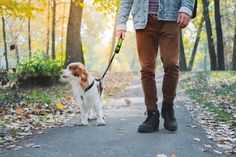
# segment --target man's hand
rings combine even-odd
[[[190,20],[190,16],[188,14],[181,12],[180,12],[178,16],[178,18],[177,22],[181,28],[185,28],[188,24]]]
[[[122,39],[125,39],[125,35],[126,31],[124,30],[118,30],[116,31],[116,35],[119,39],[122,35]]]

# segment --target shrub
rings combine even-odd
[[[19,64],[17,71],[18,78],[23,80],[28,78],[31,77],[48,77],[59,78],[59,75],[62,68],[60,61],[54,60],[49,57],[49,56],[42,54],[41,54],[33,56],[29,61],[29,59],[28,57],[23,59],[21,64]]]

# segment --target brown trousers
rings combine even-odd
[[[163,100],[168,103],[172,103],[176,95],[176,90],[178,82],[179,74],[179,32],[180,30],[178,25],[176,22],[160,21],[153,15],[148,15],[148,22],[146,28],[140,30],[136,30],[136,38],[139,61],[141,65],[141,77],[142,83],[145,99],[145,104],[148,110],[157,110],[157,91],[155,78],[156,60],[158,49],[158,45],[160,48],[160,55],[164,70],[164,74],[162,90],[163,94]]]

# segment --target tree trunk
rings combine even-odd
[[[61,63],[62,65],[64,54],[64,31],[65,17],[66,3],[67,2],[64,2],[63,7],[63,13],[62,22],[61,37]]]
[[[179,61],[180,67],[180,71],[187,71],[186,58],[185,59],[184,45],[183,41],[182,30],[180,32],[180,55],[179,53],[180,57]]]
[[[32,56],[31,47],[31,19],[29,16],[28,23],[28,40],[29,54],[29,58],[30,60]],[[29,6],[31,2],[31,1],[32,0],[29,0]]]
[[[71,1],[71,3],[69,17],[67,32],[67,36],[66,51],[66,65],[72,62],[80,62],[84,63],[84,59],[82,47],[81,37],[80,33],[81,29],[82,11],[82,7],[80,5],[76,5],[74,1]]]
[[[9,70],[8,57],[7,48],[6,35],[5,24],[5,20],[3,16],[2,18],[2,26],[3,24],[2,28],[3,26],[2,30],[3,28],[3,33],[4,47],[5,53],[4,51],[6,66],[6,70]]]
[[[19,52],[18,45],[18,37],[16,37],[15,40],[15,52],[16,54],[17,66],[20,62]]]
[[[116,12],[115,19],[115,21],[113,29],[113,34],[112,38],[111,47],[109,55],[109,59],[108,63],[109,63],[111,58],[112,58],[114,52],[116,39],[116,32],[117,18],[118,12]],[[112,63],[109,68],[109,72],[112,68]]]
[[[194,44],[194,48],[193,48],[190,60],[188,66],[188,70],[191,71],[193,66],[194,61],[198,46],[200,38],[200,37],[202,30],[204,19],[204,17],[202,16],[199,26],[197,33],[196,39]]]
[[[49,51],[50,37],[50,12],[51,4],[51,0],[48,0],[48,6],[47,21],[47,28],[46,43],[46,54],[49,55]]]
[[[234,24],[234,38],[233,53],[232,66],[232,70],[235,70],[236,72],[236,16],[235,17],[234,21],[235,19]],[[236,15],[236,6],[236,2],[235,4],[234,15]]]
[[[208,49],[210,58],[211,70],[217,70],[217,63],[215,49],[213,38],[212,29],[212,27],[209,15],[209,9],[208,11],[209,4],[208,0],[202,0],[203,6],[203,11],[205,23],[207,35],[208,45]]]
[[[216,27],[217,43],[217,49],[218,65],[218,70],[225,70],[225,66],[224,51],[223,38],[222,27],[221,20],[220,9],[220,5],[219,0],[214,0],[215,8],[215,19]]]
[[[56,0],[53,0],[52,13],[52,46],[51,50],[52,48],[51,52],[52,50],[51,54],[53,59],[55,59],[56,55],[54,54],[56,53],[55,50],[55,36],[56,22]]]

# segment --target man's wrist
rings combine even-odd
[[[117,31],[121,30],[125,30],[125,32],[127,28],[126,24],[118,24],[116,30]]]
[[[190,18],[192,14],[192,9],[191,11],[188,7],[184,6],[182,6],[179,11],[179,13],[184,13],[188,15]]]

